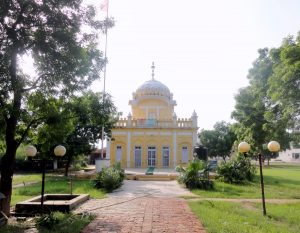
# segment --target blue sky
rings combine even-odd
[[[230,121],[230,115],[234,108],[234,96],[240,88],[246,86],[248,82],[247,77],[248,70],[257,56],[257,49],[265,47],[277,47],[287,35],[296,35],[300,28],[300,1],[294,0],[229,0],[225,1],[219,0],[201,1],[203,0],[110,0],[109,15],[115,18],[116,24],[108,33],[108,49],[107,53],[109,62],[107,69],[106,90],[112,95],[118,109],[126,116],[130,110],[128,102],[136,88],[151,78],[151,64],[154,60],[156,67],[155,78],[168,86],[177,102],[175,110],[178,117],[190,117],[194,109],[198,114],[198,124],[200,129],[211,129],[216,122],[221,120]],[[104,82],[96,82],[93,86],[93,90],[102,91]],[[100,6],[101,1],[88,0]],[[99,18],[105,18],[104,12],[99,12]],[[103,49],[103,36],[100,36],[100,45]]]

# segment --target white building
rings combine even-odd
[[[279,157],[277,158],[285,162],[300,162],[300,147],[298,144],[297,146],[293,145],[292,144],[291,149],[290,149],[283,151],[279,152]]]

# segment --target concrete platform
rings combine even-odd
[[[167,181],[176,180],[178,176],[179,175],[173,174],[155,174],[151,175],[139,174],[126,174],[126,179],[131,180],[149,181]]]
[[[65,194],[45,194],[44,197],[44,203],[43,210],[41,210],[41,197],[40,195],[27,200],[16,204],[15,213],[18,214],[29,214],[42,212],[59,211],[65,212],[69,212],[77,206],[82,203],[88,200],[90,195],[86,194],[79,194],[75,195]]]

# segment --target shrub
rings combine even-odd
[[[82,169],[87,167],[88,166],[87,157],[83,155],[80,155],[75,158],[77,159],[73,161],[73,168],[76,170],[82,170]]]
[[[94,215],[77,215],[70,213],[65,213],[59,212],[55,211],[57,212],[52,212],[48,215],[44,215],[40,217],[36,220],[36,224],[38,229],[38,232],[49,232],[56,233],[60,232],[69,233],[79,233],[84,227],[85,226],[94,219]]]
[[[48,215],[44,215],[37,219],[37,226],[42,227],[44,227],[50,229],[54,227],[55,225],[64,220],[65,216],[65,214],[61,212],[55,211],[57,212],[52,212]]]
[[[118,188],[122,185],[125,175],[125,173],[123,169],[121,169],[121,166],[117,164],[111,167],[103,168],[101,172],[98,174],[96,178],[93,182],[94,187],[98,188],[102,188],[109,192],[113,191],[113,190]]]
[[[125,177],[125,173],[124,169],[121,168],[121,164],[122,163],[118,162],[116,163],[112,166],[115,170],[119,172],[121,180],[123,181]]]
[[[218,167],[217,172],[220,177],[224,182],[229,183],[243,183],[246,181],[252,181],[255,175],[256,171],[256,170],[255,166],[251,164],[251,160],[248,158],[243,157],[245,156],[239,156],[233,159],[232,159],[227,162],[222,162],[220,166]]]
[[[198,188],[201,189],[212,189],[213,187],[213,181],[209,180],[208,168],[206,163],[202,161],[198,160],[193,160],[195,161],[190,162],[187,168],[185,169],[181,167],[176,168],[176,170],[181,172],[181,174],[179,178],[179,183],[184,183],[187,188],[192,189]]]

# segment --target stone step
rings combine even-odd
[[[151,176],[147,177],[137,177],[137,180],[142,181],[169,181],[172,179],[169,177],[160,177]]]

